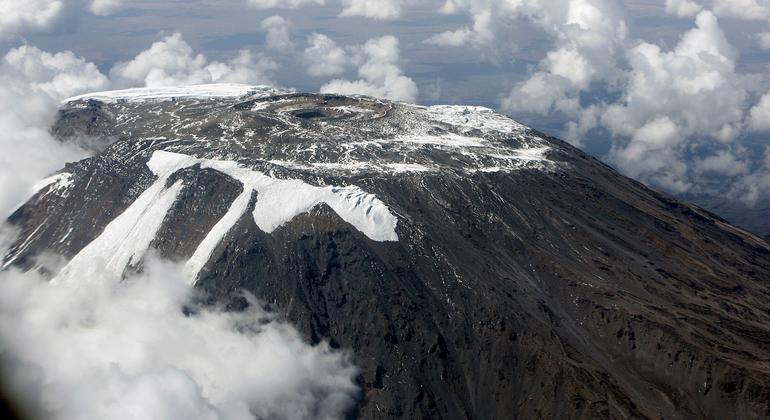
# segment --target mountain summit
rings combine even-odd
[[[458,106],[419,106],[364,97],[296,93],[269,88],[237,85],[212,85],[167,89],[140,89],[92,94],[67,100],[52,131],[63,141],[77,142],[96,151],[96,156],[70,165],[38,184],[36,194],[8,219],[21,231],[1,265],[39,270],[40,255],[54,252],[69,261],[60,271],[49,273],[54,283],[87,277],[99,266],[116,279],[140,268],[149,252],[184,263],[189,282],[235,311],[244,306],[241,290],[249,291],[293,322],[312,343],[327,339],[334,347],[350,349],[361,372],[362,399],[352,416],[365,419],[418,418],[467,419],[556,418],[752,418],[770,416],[770,244],[705,211],[645,187],[565,143],[528,128],[486,108]]]

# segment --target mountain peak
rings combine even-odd
[[[232,85],[227,84],[156,89],[150,88],[88,94],[67,100],[63,112],[70,116],[55,127],[60,131],[68,131],[67,121],[79,121],[78,115],[98,114],[102,119],[115,122],[108,129],[113,136],[121,136],[128,127],[134,143],[149,140],[163,143],[163,149],[209,158],[229,158],[252,159],[252,164],[267,164],[288,170],[330,174],[435,172],[448,170],[465,173],[507,171],[523,168],[548,168],[554,165],[547,157],[553,146],[524,126],[487,108],[445,105],[428,107],[387,101],[368,97],[294,93],[262,86]],[[172,145],[163,139],[174,139]]]
[[[233,83],[215,83],[184,86],[154,87],[133,88],[118,90],[88,93],[68,98],[62,101],[65,104],[72,102],[87,100],[95,100],[106,103],[121,102],[136,102],[169,101],[181,99],[201,99],[234,98],[249,96],[253,97],[277,95],[293,92],[292,90],[277,88],[265,85],[252,85]]]

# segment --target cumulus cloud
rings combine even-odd
[[[266,41],[267,48],[284,51],[293,49],[293,44],[290,35],[290,22],[282,17],[277,15],[274,15],[263,20],[260,25],[261,29],[267,32]]]
[[[614,134],[632,138],[628,144],[619,148],[612,158],[618,164],[640,178],[657,177],[661,170],[657,158],[663,150],[670,155],[668,159],[684,159],[683,139],[692,139],[686,144],[691,147],[693,141],[723,143],[733,141],[742,129],[748,97],[744,78],[735,72],[736,52],[727,41],[712,13],[705,11],[698,15],[695,28],[686,33],[672,51],[662,51],[657,45],[642,43],[630,50],[628,55],[631,68],[627,85],[620,102],[607,106],[601,122]],[[676,129],[676,137],[667,132],[646,132],[645,127],[659,119],[661,115],[666,115]],[[661,146],[659,152],[643,156],[629,152],[651,141]],[[685,187],[687,174],[683,173],[677,179],[669,178],[662,186],[675,190]],[[645,138],[640,138],[640,133],[645,133]]]
[[[52,283],[33,274],[7,271],[0,274],[0,362],[5,384],[34,418],[61,419],[275,419],[340,419],[354,402],[358,391],[354,382],[357,372],[345,352],[333,351],[325,342],[315,346],[306,344],[294,328],[261,309],[255,299],[249,297],[250,308],[242,312],[226,312],[217,308],[197,306],[195,291],[188,286],[181,267],[150,259],[143,274],[120,281],[99,277],[88,279],[86,288],[81,282]]]
[[[575,117],[580,107],[578,102],[580,94],[591,89],[596,82],[613,79],[618,76],[617,62],[627,38],[627,27],[625,20],[615,6],[602,0],[567,0],[561,6],[566,13],[554,8],[539,4],[535,7],[515,7],[508,13],[529,16],[554,39],[554,46],[539,63],[538,70],[514,87],[502,103],[504,109],[515,112],[532,112],[544,114],[554,111],[562,112]]]
[[[712,174],[730,176],[746,175],[750,171],[749,164],[746,160],[742,159],[734,153],[728,150],[722,150],[712,155],[697,159],[695,166],[695,171],[700,174],[708,173]]]
[[[252,7],[259,9],[277,8],[294,9],[304,6],[313,5],[324,5],[326,0],[247,0],[247,4]]]
[[[29,31],[47,31],[52,29],[58,22],[66,5],[63,0],[0,0],[0,33],[0,39],[7,39]]]
[[[98,69],[93,63],[88,62],[68,51],[53,54],[41,50],[33,46],[21,46],[8,52],[5,57],[2,70],[7,74],[14,74],[34,88],[42,91],[54,99],[59,100],[87,91],[96,91],[109,86],[109,81]]]
[[[123,8],[125,0],[0,0],[0,40],[10,39],[30,33],[39,32],[49,32],[54,31],[65,23],[68,19],[77,18],[78,14],[88,12],[102,16],[108,15],[117,12]]]
[[[699,4],[691,0],[666,0],[665,6],[666,8],[666,12],[670,14],[682,17],[689,17],[695,15],[702,10],[702,6]]]
[[[751,130],[759,132],[770,132],[770,92],[761,97],[758,103],[750,109],[749,126]]]
[[[413,80],[403,74],[398,66],[399,60],[399,40],[392,36],[384,36],[379,38],[371,39],[359,48],[360,57],[353,57],[353,61],[362,61],[357,72],[361,79],[353,81],[338,79],[329,82],[321,87],[321,92],[344,94],[358,94],[378,97],[401,101],[414,102],[418,94],[418,89]]]
[[[154,43],[149,49],[141,52],[133,60],[116,64],[110,71],[111,80],[118,86],[128,87],[142,84],[149,87],[170,86],[225,82],[255,84],[272,84],[271,75],[277,68],[277,64],[269,58],[243,50],[234,58],[226,62],[210,61],[202,54],[196,54],[190,45],[186,43],[180,33],[176,33]]]
[[[754,205],[762,198],[766,198],[768,190],[770,192],[770,148],[765,148],[764,159],[760,159],[761,165],[750,173],[739,177],[735,183],[731,184],[728,193],[728,197],[740,200],[750,206]]]
[[[100,16],[104,16],[112,14],[117,12],[123,9],[124,5],[124,0],[93,0],[90,5],[89,9],[92,13]]]
[[[720,16],[751,20],[764,20],[770,18],[770,0],[715,0],[713,6],[713,12]]]
[[[400,17],[404,7],[410,0],[339,0],[343,8],[338,16],[345,17],[351,17],[356,16],[379,20],[392,19]],[[247,0],[247,4],[258,9],[268,9],[272,8],[283,9],[297,9],[305,6],[320,5],[326,5],[326,0]]]
[[[460,13],[461,9],[470,14],[473,21],[471,25],[454,30],[445,31],[435,35],[425,40],[426,43],[437,45],[454,47],[469,46],[481,47],[492,43],[498,36],[499,26],[497,22],[501,20],[505,21],[504,15],[499,15],[498,9],[500,5],[504,6],[504,2],[499,5],[497,2],[469,2],[447,1],[442,8],[441,11],[448,14],[453,14]]]
[[[325,77],[338,75],[344,72],[349,61],[349,57],[344,49],[339,47],[334,40],[325,35],[317,33],[314,33],[307,38],[308,47],[304,50],[303,57],[307,72],[310,76],[317,77]]]
[[[23,46],[7,52],[0,64],[0,151],[0,207],[0,217],[4,218],[22,201],[28,197],[34,184],[39,180],[62,167],[65,162],[81,159],[87,153],[73,146],[64,144],[52,138],[48,130],[56,116],[60,100],[73,95],[95,90],[103,90],[109,83],[106,77],[99,72],[95,65],[69,52],[51,54],[30,46]]]
[[[359,16],[374,19],[391,19],[400,17],[406,0],[341,0],[344,7],[339,16]]]

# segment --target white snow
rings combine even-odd
[[[171,173],[164,173],[120,215],[107,225],[103,232],[76,255],[52,281],[56,282],[83,281],[83,279],[93,279],[100,268],[113,280],[120,280],[127,265],[138,263],[155,237],[173,203],[182,187],[181,180],[166,189],[166,182]]]
[[[254,210],[254,221],[265,232],[270,233],[299,214],[306,212],[321,203],[326,203],[346,221],[352,224],[371,239],[378,241],[398,241],[395,229],[398,220],[390,212],[387,206],[373,195],[365,192],[356,186],[337,187],[329,186],[320,187],[307,184],[300,180],[286,180],[274,178],[241,166],[237,162],[221,160],[201,159],[181,154],[157,150],[148,164],[153,171],[175,170],[199,164],[204,168],[210,168],[228,175],[241,182],[245,187],[258,191],[258,201]]]
[[[242,192],[233,202],[225,215],[214,226],[199,245],[193,255],[188,261],[185,267],[187,277],[193,284],[200,271],[210,259],[215,249],[225,236],[246,211],[253,192],[252,188],[245,188]]]
[[[257,191],[258,197],[252,215],[257,226],[266,233],[270,233],[300,214],[308,212],[318,204],[326,203],[343,219],[371,239],[377,241],[399,241],[396,232],[397,218],[391,214],[387,206],[373,195],[365,192],[356,186],[338,187],[327,186],[321,187],[311,185],[299,180],[286,180],[274,178],[241,166],[237,162],[221,160],[201,159],[181,154],[163,151],[156,151],[148,164],[153,171],[173,171],[198,164],[203,168],[209,168],[230,176],[243,184],[243,191],[233,202],[225,215],[212,229],[198,247],[187,265],[188,277],[193,283],[199,272],[210,258],[216,247],[240,218],[247,209],[252,191]]]
[[[31,193],[34,195],[49,186],[52,186],[50,191],[58,191],[65,190],[73,185],[72,174],[64,172],[53,175],[42,180],[33,185]]]
[[[72,178],[72,174],[64,172],[66,173],[61,173],[50,176],[36,183],[31,187],[27,196],[13,207],[11,211],[8,214],[4,215],[6,217],[14,213],[23,206],[33,197],[48,186],[52,186],[48,192],[56,192],[63,196],[68,193],[68,189],[74,185]]]
[[[121,90],[90,93],[65,99],[63,103],[79,100],[92,99],[108,103],[114,103],[120,101],[136,102],[155,101],[163,101],[182,98],[206,99],[215,98],[235,98],[250,95],[257,97],[265,97],[288,93],[288,90],[278,89],[263,85],[258,86],[230,83],[222,83],[218,84],[207,84],[178,87],[144,88],[137,88]]]
[[[465,127],[469,129],[488,131],[495,131],[504,133],[521,132],[525,131],[527,127],[517,122],[486,107],[474,106],[444,105],[437,105],[425,108],[429,116],[432,120],[445,123],[451,125]]]
[[[291,169],[322,172],[335,171],[353,172],[372,171],[395,173],[406,173],[429,172],[437,170],[421,164],[399,163],[384,163],[357,161],[353,161],[341,163],[335,162],[309,162],[305,163],[293,161],[275,160],[270,160],[269,163]]]
[[[507,154],[497,154],[493,153],[488,155],[488,156],[499,159],[520,161],[525,162],[542,162],[547,161],[546,155],[550,148],[544,146],[542,147],[537,147],[525,148],[510,150],[506,150]]]
[[[446,133],[441,135],[415,134],[410,134],[398,136],[393,139],[384,139],[380,142],[387,143],[411,143],[421,145],[430,145],[456,148],[479,147],[487,147],[491,144],[486,140],[481,138],[461,136],[453,133]]]
[[[396,173],[424,172],[430,172],[435,170],[422,164],[399,163],[390,163],[382,165]]]
[[[12,255],[9,254],[6,262],[0,268],[2,270],[8,267],[19,258],[22,254],[32,242],[33,239],[45,224],[45,220],[44,222],[37,226],[37,228],[28,235],[25,239],[23,243],[16,248]]]
[[[178,170],[196,165],[218,171],[243,183],[243,191],[233,202],[225,215],[215,225],[200,244],[187,264],[188,279],[193,283],[199,272],[210,258],[216,247],[246,211],[253,191],[257,191],[258,199],[252,214],[256,225],[265,232],[270,233],[296,216],[309,211],[318,204],[326,203],[343,219],[375,241],[398,241],[395,229],[398,219],[391,214],[387,206],[374,195],[367,193],[356,186],[337,187],[329,186],[320,187],[307,184],[299,180],[276,179],[244,167],[233,161],[202,159],[182,154],[156,150],[147,165],[159,177],[127,210],[106,226],[103,233],[76,255],[53,281],[61,281],[93,274],[100,265],[117,280],[129,264],[138,262],[147,250],[183,185],[179,180],[170,188],[165,187],[169,177]]]

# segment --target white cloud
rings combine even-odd
[[[682,17],[687,17],[694,16],[702,10],[702,6],[696,2],[689,0],[666,0],[665,7],[666,5],[666,13]]]
[[[554,41],[554,46],[539,63],[538,68],[528,79],[517,84],[503,100],[503,108],[515,112],[533,112],[542,114],[559,111],[576,118],[579,110],[579,96],[593,87],[595,83],[615,79],[618,75],[617,64],[626,41],[627,32],[625,20],[614,6],[601,0],[563,0],[559,5],[533,4],[522,3],[508,7],[508,19],[526,17],[546,31]]]
[[[596,71],[592,64],[574,47],[563,47],[559,49],[549,52],[543,62],[544,67],[547,68],[549,73],[553,75],[562,77],[570,81],[572,85],[579,89],[584,90],[588,89]]]
[[[349,17],[358,16],[367,18],[380,20],[397,18],[401,16],[404,6],[409,0],[339,0],[343,7],[339,15],[342,17]],[[320,5],[326,4],[326,0],[247,0],[247,4],[255,8],[262,9],[276,8],[285,9],[297,9],[305,6]]]
[[[393,19],[401,16],[406,0],[341,0],[344,7],[339,16],[359,16],[374,19]]]
[[[622,147],[615,146],[610,154],[610,160],[621,166],[627,174],[633,177],[653,182],[666,188],[671,191],[680,193],[688,190],[691,185],[686,181],[687,166],[678,158],[676,148],[684,139],[677,126],[670,118],[663,116],[657,116],[635,130],[630,143]]]
[[[770,0],[715,0],[713,7],[714,13],[720,16],[751,20],[761,20],[770,18]]]
[[[308,47],[304,50],[303,57],[307,72],[310,76],[317,77],[325,77],[338,75],[344,72],[349,62],[349,58],[345,50],[341,48],[330,38],[322,34],[314,33],[307,38]]]
[[[289,9],[295,9],[303,6],[314,5],[324,5],[326,0],[247,0],[248,5],[258,9],[278,8]]]
[[[358,73],[361,79],[355,81],[341,80],[333,80],[321,87],[321,92],[328,93],[369,95],[398,101],[415,102],[419,91],[413,80],[404,75],[398,66],[399,58],[399,40],[392,36],[384,36],[379,38],[370,39],[361,49],[363,61],[358,69]]]
[[[751,108],[749,115],[749,126],[751,130],[759,132],[770,132],[770,92],[761,97],[758,103]]]
[[[286,51],[293,49],[293,44],[290,35],[290,22],[278,15],[274,15],[263,20],[260,25],[261,29],[267,32],[266,41],[266,46],[271,49]]]
[[[473,23],[471,27],[466,27],[454,30],[446,31],[435,35],[425,40],[425,42],[430,44],[454,47],[458,47],[467,45],[476,46],[484,46],[493,41],[496,36],[494,29],[495,23],[493,19],[493,11],[490,9],[485,9],[472,14]]]
[[[68,51],[54,54],[42,51],[33,46],[22,46],[8,52],[4,58],[3,71],[13,73],[22,78],[34,88],[41,90],[54,99],[59,100],[67,98],[79,93],[102,90],[109,86],[109,81],[98,69],[93,63],[88,62]]]
[[[542,72],[537,72],[523,82],[518,84],[510,94],[504,98],[502,104],[503,108],[510,111],[529,112],[545,115],[552,111],[553,107],[560,108],[559,104],[569,103],[569,100],[565,98],[564,92],[571,89],[569,81],[563,77]]]
[[[728,197],[740,200],[750,206],[754,206],[758,202],[760,198],[767,197],[767,192],[770,191],[770,148],[766,148],[763,159],[759,159],[763,164],[750,173],[737,178],[737,181],[730,186]]]
[[[0,39],[13,37],[28,31],[49,31],[57,24],[65,7],[65,2],[62,0],[0,0]]]
[[[108,86],[108,81],[95,66],[69,52],[51,54],[30,46],[22,46],[7,53],[0,64],[0,151],[0,218],[4,218],[21,202],[29,196],[32,186],[39,180],[62,167],[64,163],[85,157],[86,152],[53,139],[48,130],[56,116],[60,100],[73,95],[94,90],[102,90]]]
[[[685,148],[697,143],[716,142],[717,145],[734,140],[742,128],[748,94],[743,77],[735,72],[736,53],[727,41],[712,12],[701,12],[697,18],[695,28],[686,33],[672,51],[664,52],[657,45],[642,43],[628,52],[630,68],[622,100],[605,108],[601,121],[614,135],[631,138],[628,144],[618,147],[613,157],[614,161],[633,175],[645,181],[657,176],[661,169],[659,156],[665,154],[668,161],[677,159],[684,163]],[[648,139],[639,135],[652,123],[658,120],[664,114],[675,129],[676,136],[657,136],[655,152],[643,159],[637,154],[631,152],[640,148],[647,150]],[[681,171],[679,180],[671,180],[669,187],[674,184],[682,186],[690,183],[686,171]]]
[[[249,309],[240,313],[194,305],[194,290],[188,286],[181,267],[150,260],[144,273],[120,282],[99,278],[89,279],[87,288],[77,282],[54,284],[29,273],[3,272],[0,277],[0,362],[18,400],[26,404],[32,418],[65,419],[255,419],[340,419],[352,405],[358,391],[354,381],[357,371],[344,352],[333,351],[325,342],[314,347],[304,343],[295,329],[262,310],[252,297]]]
[[[109,15],[117,12],[123,9],[124,5],[124,0],[93,0],[90,5],[89,9],[92,13],[96,15],[103,16]]]
[[[0,0],[0,40],[10,39],[30,33],[39,32],[51,32],[64,25],[65,21],[76,19],[79,14],[88,11],[96,15],[105,16],[116,12],[122,9],[126,0]]]
[[[118,86],[135,86],[137,83],[152,87],[163,86],[174,86],[209,83],[232,82],[251,84],[273,84],[269,76],[277,69],[277,64],[268,58],[243,50],[234,58],[225,63],[209,60],[201,54],[195,54],[192,48],[187,44],[178,32],[160,41],[156,42],[147,50],[140,53],[131,61],[116,64],[110,72],[111,77]]]
[[[716,153],[696,160],[695,167],[695,172],[700,174],[707,173],[732,177],[749,173],[749,163],[739,157],[734,153],[728,150],[721,150]]]

